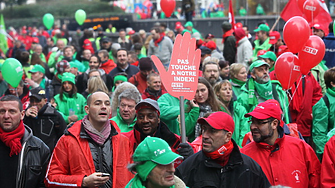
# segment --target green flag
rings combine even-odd
[[[6,31],[5,24],[2,13],[1,15],[0,22],[0,48],[3,52],[3,53],[7,54],[6,53],[8,49],[7,39],[7,35]]]

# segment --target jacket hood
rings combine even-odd
[[[234,34],[237,42],[238,41],[240,40],[244,37],[246,37],[245,32],[243,29],[244,28],[238,28],[236,30],[235,28]]]
[[[23,144],[25,142],[33,136],[33,132],[31,128],[26,125],[23,126],[25,126],[25,130],[24,135],[21,141]]]

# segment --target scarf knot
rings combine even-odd
[[[214,160],[220,164],[221,166],[225,166],[228,163],[229,157],[234,147],[234,146],[231,140],[229,142],[223,145],[218,149],[215,151],[209,153],[205,152],[204,151],[205,156],[206,156]]]

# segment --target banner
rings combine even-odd
[[[7,35],[6,31],[5,24],[2,13],[1,15],[0,22],[0,48],[3,52],[5,55],[8,49],[7,39]]]
[[[235,28],[235,24],[234,11],[232,3],[232,0],[229,0],[229,23],[231,23],[232,27],[233,30],[237,29]]]

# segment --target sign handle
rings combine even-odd
[[[185,113],[184,100],[184,96],[180,96],[179,100],[180,102],[180,119],[181,133],[182,143],[186,143],[186,135],[185,120]]]

